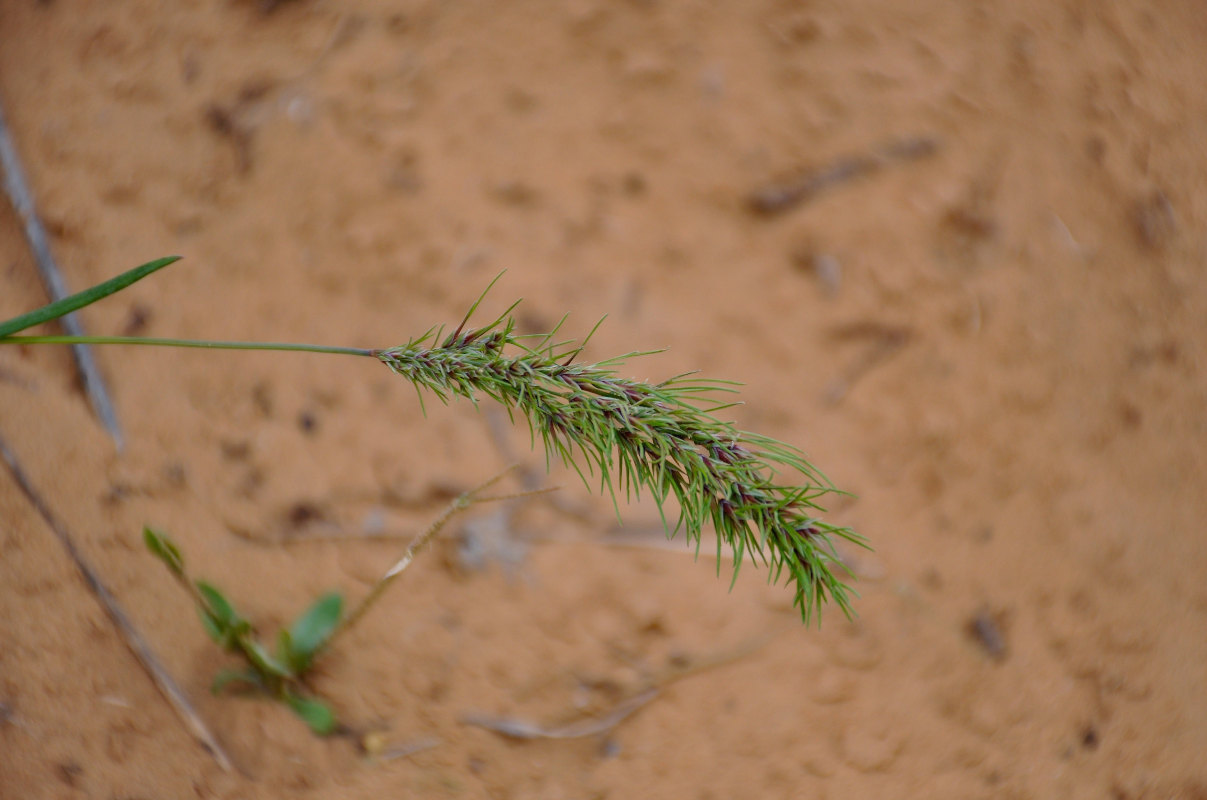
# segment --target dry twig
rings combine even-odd
[[[22,492],[51,529],[114,624],[125,643],[196,739],[206,748],[224,770],[231,771],[233,766],[228,755],[194,709],[182,690],[161,663],[97,573],[85,559],[67,530],[53,514],[26,474],[3,438],[0,438],[0,453]]]
[[[461,718],[462,723],[484,728],[510,738],[529,740],[534,739],[564,739],[583,738],[607,733],[628,717],[657,697],[661,690],[671,684],[704,671],[733,663],[752,654],[772,641],[779,633],[754,636],[735,647],[691,658],[682,659],[649,677],[642,688],[604,715],[575,720],[561,725],[548,726],[518,717],[497,716],[474,712],[465,713]]]
[[[779,214],[810,201],[823,192],[841,183],[872,174],[895,161],[910,161],[932,156],[940,145],[933,137],[908,137],[884,144],[865,154],[838,158],[826,165],[806,172],[795,178],[771,184],[753,192],[749,198],[750,208],[757,213],[769,216]]]
[[[516,717],[503,717],[471,712],[462,716],[461,721],[465,724],[484,728],[510,738],[523,739],[562,739],[583,738],[606,733],[626,718],[653,699],[658,693],[658,689],[650,689],[623,702],[610,712],[600,717],[580,720],[562,726],[546,726]]]
[[[0,164],[3,168],[5,189],[14,209],[22,221],[27,239],[46,288],[53,301],[61,300],[70,294],[62,278],[50,248],[48,237],[38,215],[1,107],[0,108]],[[101,373],[86,344],[73,344],[72,349],[83,384],[96,414],[113,438],[119,451],[123,442],[121,430]],[[74,313],[60,317],[63,329],[70,336],[84,336],[84,330]]]

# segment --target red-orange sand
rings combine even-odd
[[[269,633],[326,589],[357,598],[402,549],[402,542],[294,541],[320,533],[418,530],[448,499],[506,464],[482,416],[465,403],[421,413],[413,389],[368,358],[97,348],[128,439],[120,456],[89,410],[64,348],[0,347],[0,433],[242,770],[225,774],[187,732],[121,642],[60,546],[5,473],[0,477],[0,794],[5,798],[1099,798],[1207,798],[1207,13],[1200,2],[657,2],[283,2],[269,14],[255,1],[99,3],[13,0],[0,4],[0,95],[67,279],[77,289],[167,253],[187,260],[82,314],[91,332],[389,346],[459,317],[492,277],[506,269],[483,313],[521,297],[525,329],[545,330],[568,311],[576,335],[609,314],[586,357],[668,346],[627,371],[653,381],[688,369],[744,382],[738,424],[795,443],[853,498],[834,501],[828,518],[864,533],[875,553],[849,553],[860,576],[856,622],[829,610],[819,630],[800,627],[787,591],[750,566],[729,593],[709,554],[608,546],[613,509],[563,472],[557,501],[532,500],[491,535],[492,508],[467,517],[488,565],[467,570],[461,522],[321,664],[315,683],[350,727],[393,748],[435,744],[408,757],[367,759],[353,738],[315,739],[286,708],[207,692],[211,675],[229,661],[208,642],[186,597],[140,544],[144,523],[172,532],[196,574],[217,582]],[[603,737],[518,742],[461,722],[471,712],[552,723],[611,710],[645,681],[674,667],[698,667]],[[0,319],[45,302],[14,214],[0,212]],[[855,167],[778,215],[752,213],[751,193]],[[621,507],[632,534],[657,526],[653,508]],[[905,142],[934,151],[893,156]],[[522,430],[509,445],[529,458]]]

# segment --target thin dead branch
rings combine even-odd
[[[478,712],[470,712],[461,716],[462,723],[490,730],[508,738],[527,740],[538,739],[570,739],[590,737],[607,733],[631,715],[657,697],[664,688],[671,684],[702,672],[730,664],[749,656],[771,642],[780,632],[751,637],[734,647],[694,657],[679,658],[664,669],[650,676],[636,692],[602,716],[582,718],[560,725],[545,725],[518,717],[490,715]]]
[[[24,471],[4,439],[0,436],[0,453],[22,492],[59,540],[88,586],[113,622],[123,640],[192,734],[214,758],[225,771],[232,771],[233,765],[228,755],[194,709],[184,693],[156,656],[145,639],[135,627],[117,600],[103,583],[97,573],[85,559],[68,531],[53,514]]]
[[[827,404],[836,405],[846,397],[855,385],[875,367],[886,361],[908,344],[914,333],[910,327],[863,321],[839,326],[830,332],[830,338],[837,343],[863,341],[869,343],[864,351],[848,365],[841,376],[830,383],[825,390],[824,399]]]
[[[875,173],[895,162],[917,160],[931,156],[939,150],[939,142],[935,137],[915,136],[891,141],[863,154],[838,158],[822,166],[806,171],[794,178],[772,183],[754,191],[748,200],[751,211],[766,216],[777,215],[811,201],[824,192],[840,184]]]
[[[3,169],[5,190],[14,209],[22,221],[26,237],[45,286],[52,301],[58,301],[70,294],[52,253],[46,231],[39,217],[14,143],[10,134],[2,107],[0,107],[0,165]],[[75,344],[72,349],[83,385],[95,412],[114,440],[119,451],[123,444],[122,432],[102,375],[87,345]],[[69,336],[84,336],[84,331],[77,315],[73,313],[59,318],[63,329]]]
[[[521,739],[569,739],[590,737],[608,732],[626,718],[653,699],[658,693],[658,689],[649,689],[621,703],[609,713],[600,717],[582,719],[562,726],[546,726],[516,717],[495,716],[471,712],[462,716],[461,721],[465,724],[484,728],[510,738]]]

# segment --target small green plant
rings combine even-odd
[[[225,650],[242,656],[246,663],[243,669],[223,669],[214,677],[211,688],[217,692],[230,685],[241,684],[252,687],[286,704],[307,723],[316,734],[324,735],[335,731],[336,718],[329,706],[313,694],[302,682],[319,652],[324,648],[339,626],[343,607],[342,595],[332,593],[321,596],[292,626],[279,630],[275,649],[271,650],[259,639],[251,622],[241,615],[219,589],[208,582],[190,579],[186,572],[183,556],[173,541],[159,531],[146,527],[143,532],[146,547],[162,561],[193,598],[206,631],[215,642]]]
[[[724,544],[733,548],[734,578],[747,556],[767,566],[772,582],[786,573],[794,589],[794,600],[805,624],[829,601],[851,616],[851,590],[834,544],[838,539],[867,546],[854,531],[819,520],[820,500],[837,491],[796,448],[765,436],[742,431],[715,415],[730,405],[717,395],[734,391],[733,384],[680,375],[658,383],[634,381],[616,374],[626,361],[649,353],[632,353],[592,364],[576,363],[587,343],[556,340],[561,323],[545,335],[516,334],[515,303],[486,325],[468,325],[486,291],[451,333],[437,327],[399,347],[376,349],[261,342],[223,342],[137,337],[15,336],[18,332],[91,304],[178,260],[171,257],[155,260],[70,297],[0,323],[0,344],[117,344],[245,350],[297,351],[371,357],[414,385],[422,402],[424,389],[443,402],[459,396],[475,402],[484,394],[527,422],[535,445],[538,433],[548,460],[557,457],[617,501],[618,487],[629,500],[648,490],[661,512],[668,499],[677,502],[680,516],[673,525],[663,517],[669,537],[681,530],[699,551],[703,529],[710,524],[717,534],[718,570]],[[463,496],[423,534],[353,613],[341,620],[342,600],[338,595],[323,596],[293,626],[281,632],[272,652],[257,639],[251,626],[213,585],[188,580],[180,553],[168,538],[149,529],[144,534],[147,546],[191,592],[209,632],[224,648],[243,655],[247,669],[220,674],[216,684],[247,683],[285,701],[319,733],[333,729],[335,717],[302,681],[317,656],[338,632],[356,621],[453,513],[483,499],[477,494],[497,478]],[[796,476],[794,482],[781,482],[783,473]]]
[[[193,599],[206,632],[222,649],[240,656],[245,663],[241,669],[222,669],[212,681],[211,690],[216,693],[228,687],[248,687],[286,705],[305,721],[315,734],[328,735],[337,729],[337,718],[329,706],[304,682],[318,656],[342,632],[354,626],[423,549],[427,547],[454,514],[479,503],[531,495],[537,491],[484,497],[480,494],[505,476],[506,470],[478,487],[457,497],[434,522],[411,543],[403,555],[375,584],[352,612],[343,616],[343,596],[334,592],[323,595],[289,627],[278,631],[275,647],[271,649],[260,640],[253,624],[236,610],[232,602],[214,584],[190,578],[186,571],[184,557],[176,544],[165,533],[145,526],[142,534],[146,548],[162,562]]]

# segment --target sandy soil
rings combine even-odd
[[[121,455],[93,418],[62,348],[0,349],[0,432],[241,768],[225,774],[188,733],[131,657],[57,542],[8,477],[0,477],[0,788],[3,798],[513,797],[518,798],[1207,798],[1207,325],[1207,93],[1203,79],[1207,18],[1198,2],[595,2],[548,3],[354,2],[88,2],[10,0],[0,5],[0,93],[65,272],[78,288],[169,252],[187,260],[83,314],[92,332],[388,346],[458,317],[495,274],[508,271],[486,304],[495,311],[521,295],[524,326],[540,331],[568,312],[577,335],[608,314],[589,356],[668,346],[629,370],[650,379],[692,369],[746,383],[738,424],[797,444],[853,498],[833,505],[829,518],[866,534],[876,551],[857,555],[858,620],[827,614],[820,629],[802,629],[784,590],[747,568],[730,593],[709,558],[648,547],[615,547],[611,507],[559,472],[558,502],[533,501],[506,519],[486,509],[453,532],[322,665],[316,683],[357,734],[375,733],[388,749],[436,744],[396,759],[366,758],[354,736],[320,740],[274,704],[207,693],[210,676],[227,661],[207,640],[186,598],[140,545],[146,522],[173,533],[197,574],[216,580],[269,631],[327,588],[357,597],[402,547],[396,542],[314,540],[314,533],[416,530],[449,499],[507,463],[482,416],[465,403],[421,413],[413,389],[367,359],[106,348],[98,351],[129,441]],[[516,742],[462,722],[472,712],[554,723],[611,710],[649,677],[698,666],[609,733],[575,740]],[[15,216],[0,213],[0,319],[45,302]],[[653,509],[626,507],[626,535],[657,539]]]

